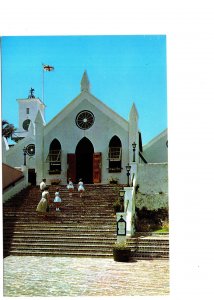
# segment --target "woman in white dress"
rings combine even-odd
[[[59,188],[57,188],[55,194],[54,202],[56,207],[56,211],[60,211],[60,205],[62,200],[61,199],[59,195],[60,195],[59,190]]]
[[[73,189],[74,191],[74,186],[71,180],[71,179],[70,177],[67,185],[67,187],[69,194],[69,196],[72,197]]]
[[[37,206],[36,211],[38,212],[45,213],[45,218],[46,216],[47,218],[47,214],[46,213],[49,212],[50,194],[49,196],[48,187],[45,187],[43,192],[42,193],[42,197]]]
[[[82,179],[79,179],[78,188],[78,192],[80,193],[80,197],[82,197],[82,195],[85,190],[84,185]]]

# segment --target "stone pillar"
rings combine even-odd
[[[133,147],[132,145],[135,141],[136,145],[136,147],[135,154],[136,160],[138,163],[138,159],[139,155],[138,156],[139,148],[139,141],[138,124],[138,113],[135,104],[133,103],[129,116],[129,162],[130,164],[133,160]]]
[[[138,163],[131,163],[131,170],[130,172],[131,182],[133,177],[133,186],[129,187],[124,187],[125,192],[124,201],[124,210],[126,214],[127,230],[127,236],[133,236],[135,232],[134,220],[135,216],[135,188],[137,183],[137,179]],[[134,174],[134,178],[133,176]]]
[[[39,110],[36,118],[35,121],[35,167],[37,183],[38,185],[42,180],[43,177],[44,179],[44,125],[45,123],[40,111]]]
[[[132,236],[134,233],[133,214],[133,205],[134,207],[133,198],[133,194],[134,188],[132,187],[124,187],[125,193],[124,204],[124,208],[126,215],[127,232],[126,235],[128,236]]]

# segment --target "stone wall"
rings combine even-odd
[[[145,232],[160,229],[166,221],[167,224],[168,222],[168,165],[167,163],[154,163],[150,164],[140,164],[138,167],[138,186],[136,194],[136,205],[135,228],[136,232]]]
[[[154,163],[152,164],[143,164],[139,165],[138,180],[139,187],[136,196],[136,208],[141,209],[144,207],[149,210],[156,210],[164,208],[168,208],[168,163]]]

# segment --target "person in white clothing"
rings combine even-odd
[[[47,179],[43,178],[41,183],[40,184],[40,190],[43,191],[44,191],[44,190],[46,186],[46,180]]]
[[[37,206],[36,211],[40,213],[44,213],[45,215],[45,219],[47,218],[47,214],[49,211],[49,207],[50,201],[51,203],[50,196],[48,191],[48,187],[45,187],[43,192],[42,193],[42,197]]]
[[[78,192],[80,193],[80,197],[82,197],[82,195],[85,190],[84,185],[82,179],[79,179],[78,186]]]
[[[56,211],[60,211],[60,205],[62,201],[59,195],[60,195],[59,190],[59,188],[57,188],[55,194],[54,202],[56,207]]]
[[[67,187],[69,194],[70,197],[72,197],[73,189],[74,191],[74,186],[71,180],[71,178],[69,178],[68,182]]]

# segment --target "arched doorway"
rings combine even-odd
[[[93,160],[94,148],[92,144],[88,138],[85,137],[81,139],[76,148],[76,153],[75,151],[76,157],[76,178],[78,182],[78,179],[82,178],[83,182],[86,183],[93,183]]]

